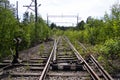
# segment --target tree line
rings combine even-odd
[[[48,40],[51,34],[51,30],[50,29],[46,23],[41,17],[42,16],[38,16],[38,22],[36,24],[36,28],[35,25],[35,16],[31,13],[25,12],[23,15],[23,20],[21,22],[17,19],[15,13],[16,15],[15,9],[9,2],[8,0],[1,0],[0,3],[0,57],[3,57],[8,55],[11,54],[11,50],[12,50],[14,54],[15,52],[15,45],[14,38],[19,37],[22,41],[20,45],[19,50],[22,50],[30,47],[34,45],[43,41]]]

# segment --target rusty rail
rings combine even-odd
[[[93,61],[93,62],[100,72],[101,74],[102,72],[103,77],[107,80],[113,80],[113,79],[105,69],[104,71],[104,69],[94,57],[93,55],[88,56],[90,57],[91,61]],[[86,52],[87,50],[87,49],[82,43],[78,42],[78,45],[79,43]]]
[[[107,71],[104,70],[104,69],[93,56],[94,55],[90,55],[90,58],[94,63],[98,69],[102,74],[106,80],[113,80],[113,78],[109,75]]]
[[[65,39],[66,40],[68,40],[65,42],[69,42],[68,43],[71,47],[71,48],[74,52],[76,56],[78,59],[78,60],[83,61],[84,65],[86,69],[90,74],[93,79],[94,80],[100,80],[99,76],[98,76],[88,64],[84,59],[75,48],[66,36]]]
[[[52,56],[54,52],[56,40],[54,41],[54,45],[51,52],[49,57],[45,66],[39,79],[40,80],[44,80],[45,77],[49,68],[50,68],[50,62],[52,58]]]
[[[57,52],[57,46],[58,42],[61,37],[60,36],[56,42],[55,40],[55,47],[53,57],[53,63],[56,63],[57,57],[56,50]]]
[[[93,62],[98,69],[102,74],[105,79],[108,80],[113,80],[113,79],[105,69],[104,71],[104,69],[94,57],[93,55],[90,55],[91,62],[92,60]],[[82,43],[78,42],[78,45],[79,43],[86,52],[87,50],[87,49]]]
[[[39,79],[40,80],[44,80],[48,71],[50,67],[50,63],[51,61],[55,50],[54,50],[56,46],[56,38],[54,41],[54,44],[51,52],[49,57],[45,66]]]

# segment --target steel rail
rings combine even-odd
[[[78,45],[79,43],[86,52],[87,50],[87,49],[83,44],[78,41]]]
[[[56,40],[54,40],[54,44],[51,52],[49,57],[45,66],[39,79],[40,80],[44,80],[48,71],[50,67],[50,63],[53,55],[56,44]]]
[[[106,80],[114,80],[108,73],[108,71],[107,73],[104,69],[93,56],[94,55],[90,55],[90,58],[94,63],[99,70],[102,74]]]
[[[74,52],[76,56],[78,59],[78,60],[83,61],[85,67],[90,74],[93,79],[94,80],[100,80],[99,76],[98,76],[88,64],[84,59],[75,48],[67,37],[65,37],[66,41],[67,43],[68,41],[68,43],[71,47],[71,48]]]
[[[56,42],[55,40],[55,47],[53,57],[53,63],[56,63],[57,57],[56,50],[57,52],[57,46],[58,42],[61,37],[60,36]]]
[[[56,53],[57,45],[54,47],[53,59],[53,63],[57,62],[56,61]],[[57,42],[55,40],[55,44],[57,44]]]
[[[90,58],[93,62],[100,72],[101,74],[102,72],[103,77],[107,80],[113,80],[113,79],[109,74],[99,63],[94,57],[93,55],[90,55]],[[87,50],[87,49],[82,43],[78,42],[78,45],[79,43],[86,52]]]
[[[11,64],[11,63],[7,65],[1,68],[0,67],[0,80],[2,79],[1,76],[5,75],[4,74],[4,70],[8,69],[12,67],[14,67],[15,64]]]

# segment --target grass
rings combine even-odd
[[[25,67],[25,70],[30,70],[30,68],[29,63],[25,63],[28,65]]]
[[[40,55],[44,53],[44,48],[45,50],[44,44],[42,44],[39,46],[39,50],[38,54]]]

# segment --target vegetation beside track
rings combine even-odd
[[[86,53],[93,53],[98,56],[97,57],[99,61],[100,62],[104,65],[105,69],[112,73],[114,72],[118,72],[119,74],[120,68],[120,64],[119,66],[120,58],[120,5],[118,4],[114,4],[111,8],[111,13],[109,14],[105,13],[104,17],[101,19],[97,19],[90,17],[88,17],[86,22],[82,21],[79,23],[78,23],[77,27],[73,29],[69,29],[65,31],[60,30],[56,30],[56,28],[53,28],[53,29],[57,35],[64,35],[68,37],[72,42],[73,43],[74,43],[77,48],[78,44],[76,41],[83,43],[88,45],[86,46],[89,50],[90,51]],[[82,53],[84,55],[88,55],[83,53]],[[81,49],[80,51],[82,51]]]
[[[4,0],[0,1],[0,24],[1,22],[0,27],[0,59],[11,54],[13,55],[15,52],[15,46],[16,44],[14,40],[14,39],[18,37],[23,41],[20,43],[19,50],[21,50],[26,49],[32,46],[34,46],[34,45],[44,41],[48,40],[48,38],[49,38],[51,34],[51,30],[47,25],[45,21],[39,16],[38,17],[38,21],[35,28],[35,16],[31,13],[25,12],[23,16],[23,20],[21,22],[18,18],[17,20],[16,14],[17,14],[15,10],[15,6],[14,8],[11,4],[10,5],[8,0],[6,0],[6,6],[2,5],[5,3]],[[12,50],[13,54],[11,52]]]
[[[116,3],[111,8],[111,13],[109,14],[105,13],[104,17],[101,19],[96,19],[92,17],[88,17],[86,22],[82,21],[74,28],[64,31],[61,30],[56,28],[52,27],[52,30],[51,30],[43,19],[39,16],[38,17],[38,22],[35,28],[35,16],[31,13],[29,14],[28,12],[24,13],[23,20],[24,21],[19,22],[15,15],[15,8],[11,6],[9,5],[11,4],[6,4],[5,8],[1,3],[0,6],[0,48],[0,58],[12,54],[10,50],[12,50],[14,55],[15,51],[15,43],[13,39],[17,37],[21,38],[22,40],[21,44],[19,49],[22,50],[30,47],[43,41],[47,41],[50,36],[55,34],[57,36],[61,35],[65,35],[75,44],[76,48],[78,45],[76,41],[78,41],[89,45],[85,46],[89,49],[89,52],[94,53],[97,55],[98,59],[105,67],[110,72],[119,72],[120,70],[120,65],[118,65],[120,61],[120,4]],[[4,0],[0,2],[4,4]],[[80,48],[80,52],[82,51]],[[84,53],[81,54],[84,55]],[[7,1],[9,0],[5,0]]]

